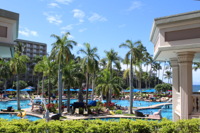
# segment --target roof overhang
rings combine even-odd
[[[13,44],[10,43],[0,42],[0,58],[13,58],[14,56],[14,44],[15,46],[14,42]]]

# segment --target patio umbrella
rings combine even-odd
[[[19,90],[22,91],[35,91],[31,89],[21,89],[23,90]]]
[[[11,89],[6,89],[6,91],[15,91],[17,90],[13,89],[9,88]],[[4,89],[4,91],[5,91],[5,90]]]
[[[92,92],[92,89],[89,88],[88,91],[91,92]],[[84,91],[88,90],[86,89],[84,90],[82,91]]]

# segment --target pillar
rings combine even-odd
[[[180,116],[179,115],[175,113],[177,107],[179,103],[178,103],[179,101],[177,100],[179,100],[177,96],[179,92],[179,69],[178,58],[170,58],[170,60],[172,68],[172,80],[173,84],[172,89],[172,95],[173,101],[172,99],[173,103],[173,113],[172,111],[173,115],[173,120],[174,122],[180,119]]]
[[[190,114],[191,114],[192,110],[192,105],[193,107],[192,101],[193,103],[192,98],[193,89],[192,80],[192,65],[195,52],[177,52],[178,59],[179,63],[180,75],[180,103],[181,107],[180,114],[180,119],[188,119]]]

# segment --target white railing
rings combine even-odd
[[[200,99],[200,95],[198,94],[194,94],[192,95],[193,103],[193,113],[200,113],[200,105],[199,101]]]

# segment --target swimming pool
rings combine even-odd
[[[169,108],[166,108],[166,107],[161,110],[161,113],[162,117],[166,117],[168,120],[172,120],[173,118],[172,113],[173,115],[172,111],[172,107],[174,106],[170,105],[169,104]],[[159,109],[144,109],[140,110],[136,110],[143,113],[144,114],[150,114],[151,115],[156,112],[158,112]],[[151,113],[152,110],[152,114]]]
[[[11,120],[14,119],[22,119],[19,117],[17,117],[17,114],[12,114],[12,117],[10,114],[6,113],[4,114],[0,114],[0,118]],[[27,119],[31,121],[35,121],[41,119],[41,118],[35,116],[27,115],[23,118],[26,119]]]

